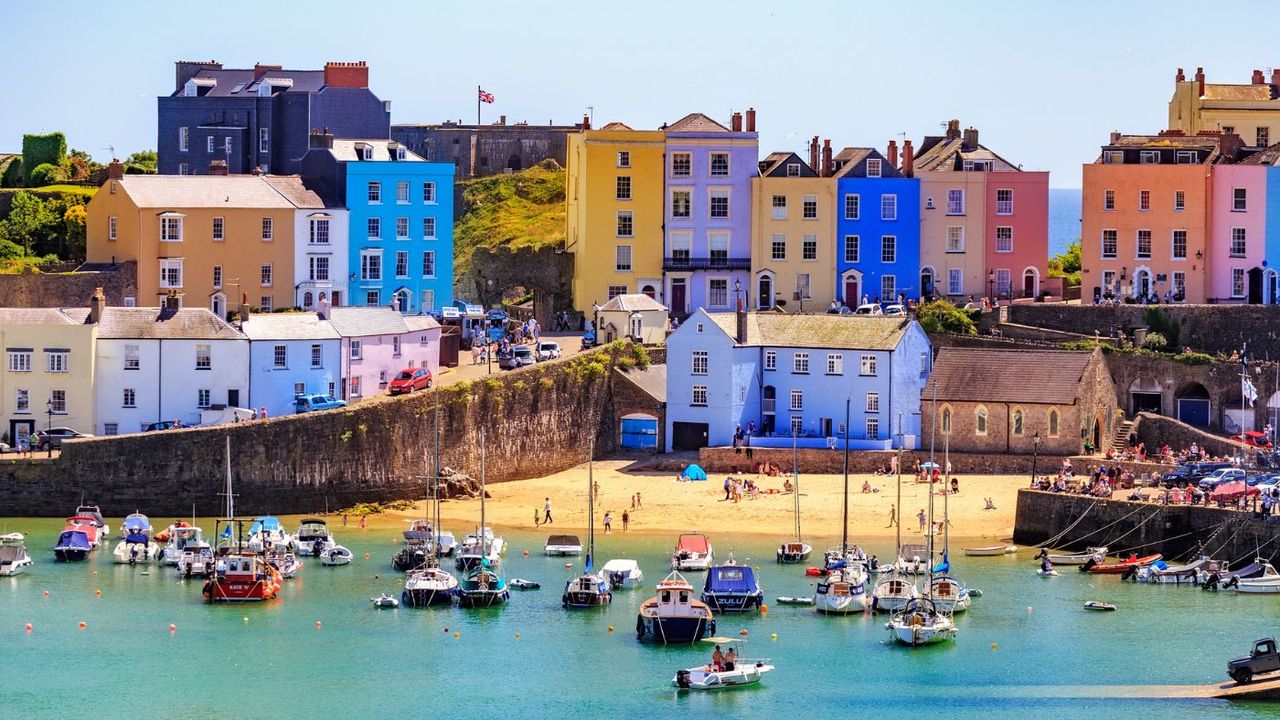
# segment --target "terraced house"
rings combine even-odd
[[[829,144],[827,173],[821,176],[813,165],[804,161],[796,153],[774,152],[759,163],[759,176],[752,179],[752,276],[750,302],[756,309],[765,310],[776,306],[799,312],[825,309],[835,295],[833,272],[835,183],[829,176]]]
[[[913,162],[911,140],[906,140],[903,151],[902,168],[898,169],[898,150],[895,141],[890,141],[886,156],[872,148],[845,148],[832,160],[837,186],[835,242],[836,298],[844,305],[852,309],[865,302],[894,303],[901,297],[912,300],[936,294],[935,275],[921,276],[920,208],[919,203],[920,181],[912,177]]]

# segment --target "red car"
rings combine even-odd
[[[388,385],[389,395],[407,394],[421,389],[430,388],[432,383],[432,372],[426,368],[408,368],[399,372],[393,380]]]

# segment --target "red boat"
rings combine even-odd
[[[64,530],[72,530],[84,532],[92,548],[96,549],[102,543],[102,527],[94,517],[77,515],[67,518]]]
[[[1081,570],[1086,570],[1091,573],[1102,574],[1121,574],[1132,568],[1138,568],[1145,567],[1161,559],[1161,554],[1154,554],[1111,563],[1086,564],[1081,566]]]
[[[280,590],[282,578],[279,571],[258,554],[250,552],[231,552],[218,557],[215,576],[204,583],[203,595],[206,602],[259,602],[275,598]]]

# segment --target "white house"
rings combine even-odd
[[[389,307],[334,307],[327,310],[329,322],[341,338],[343,399],[353,400],[373,396],[385,391],[388,381],[404,368],[427,367],[435,374],[439,371],[440,324],[429,316],[404,316]]]
[[[350,303],[350,298],[342,296],[349,274],[349,229],[348,212],[341,204],[326,197],[323,192],[314,196],[324,198],[319,204],[311,197],[307,207],[300,206],[295,212],[294,245],[294,280],[295,306],[304,310],[317,310],[324,304],[336,306]]]
[[[206,308],[177,308],[176,298],[171,306],[160,308],[102,307],[95,355],[96,367],[95,392],[98,411],[96,432],[105,435],[137,432],[156,421],[176,421],[193,425],[201,422],[201,411],[223,406],[240,407],[249,397],[249,344],[240,332]],[[87,318],[90,310],[68,310]]]
[[[665,341],[669,318],[668,308],[646,294],[622,294],[612,298],[597,311],[601,331],[600,335],[603,342],[611,342],[621,337],[627,337],[645,344],[657,344]]]
[[[265,409],[270,417],[293,413],[295,394],[322,393],[338,397],[341,374],[340,353],[341,339],[334,327],[315,312],[250,314],[239,328],[249,340],[249,404],[251,408]]]

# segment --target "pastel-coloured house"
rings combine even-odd
[[[833,268],[834,248],[835,181],[830,178],[830,157],[824,166],[828,171],[824,174],[793,152],[774,152],[759,163],[759,176],[752,179],[752,277],[748,302],[756,309],[765,310],[780,306],[791,312],[824,310],[835,296]]]
[[[599,308],[595,315],[599,322],[599,336],[603,342],[610,342],[623,337],[630,338],[643,344],[659,344],[665,341],[666,333],[669,323],[669,314],[667,308],[646,294],[637,293],[616,296]]]
[[[265,408],[270,417],[294,413],[294,397],[299,394],[325,394],[340,398],[341,364],[341,337],[331,324],[314,312],[267,314],[245,313],[239,329],[249,340],[249,407],[260,410]]]
[[[388,383],[401,369],[427,367],[434,375],[439,373],[440,324],[429,316],[404,316],[388,307],[335,307],[322,312],[341,339],[341,399],[356,400],[385,392]]]
[[[3,419],[6,441],[16,448],[17,439],[50,426],[68,426],[81,432],[92,433],[96,426],[95,358],[98,330],[97,323],[85,321],[83,310],[50,308],[0,308],[0,334],[4,339],[5,363],[0,370],[0,415]],[[96,307],[100,313],[106,301]]]
[[[1210,216],[1210,246],[1208,270],[1208,301],[1222,303],[1276,303],[1276,273],[1268,258],[1268,224],[1280,221],[1271,211],[1268,179],[1277,169],[1266,161],[1276,153],[1257,152],[1237,164],[1221,164],[1213,167]]]
[[[933,276],[921,278],[920,207],[919,203],[920,181],[899,170],[896,141],[891,141],[886,155],[872,148],[845,148],[833,159],[833,172],[837,185],[835,248],[836,295],[839,303],[853,309],[864,302],[894,303],[901,298],[914,300],[933,292]],[[906,152],[910,154],[910,141],[906,141]],[[911,165],[908,159],[903,168],[909,169]]]

